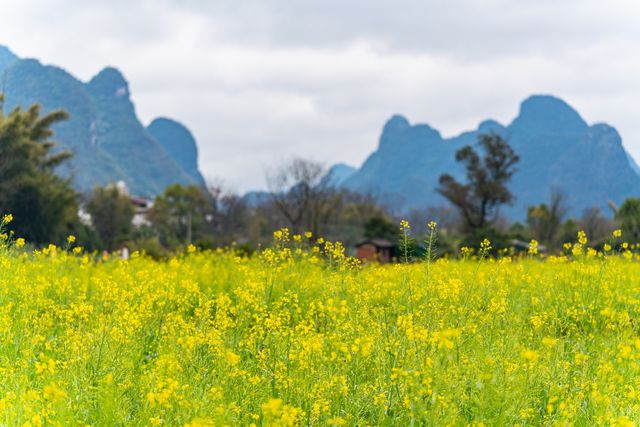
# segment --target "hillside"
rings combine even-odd
[[[183,167],[179,142],[169,150],[165,149],[171,136],[165,136],[162,130],[153,135],[145,128],[137,117],[127,81],[117,69],[110,67],[104,69],[87,83],[82,82],[63,69],[55,66],[45,65],[34,59],[19,59],[6,48],[0,48],[0,69],[5,97],[4,111],[8,112],[19,106],[25,108],[35,103],[42,104],[44,113],[61,108],[70,114],[69,120],[54,127],[56,141],[60,149],[70,149],[74,154],[72,160],[58,170],[61,174],[72,178],[73,185],[80,191],[87,191],[95,186],[117,181],[124,181],[132,193],[149,196],[157,195],[168,185],[176,183],[202,185],[204,181],[197,170],[197,152],[193,138],[185,144],[185,150],[191,154],[189,168]],[[164,145],[157,140],[163,139]]]
[[[155,138],[165,150],[197,184],[204,186],[205,181],[198,168],[197,160],[198,158],[198,149],[195,139],[189,130],[182,124],[169,118],[157,118],[151,122],[147,129],[151,136]]]
[[[566,102],[551,96],[532,96],[522,103],[517,116],[507,127],[491,120],[481,123],[477,129],[446,139],[436,130],[424,124],[413,125],[403,116],[393,116],[384,126],[378,148],[353,175],[344,182],[344,186],[353,190],[372,194],[381,201],[395,206],[404,211],[412,209],[445,204],[446,202],[435,190],[440,175],[446,172],[461,178],[462,170],[454,161],[455,151],[465,145],[474,144],[479,134],[489,132],[499,133],[507,139],[521,159],[510,187],[517,199],[514,205],[503,210],[506,215],[515,220],[522,220],[529,206],[547,201],[552,188],[567,193],[571,215],[580,215],[584,209],[596,206],[608,214],[607,201],[620,203],[627,197],[640,195],[640,176],[634,168],[635,164],[624,148],[620,136],[614,128],[605,124],[590,125]]]

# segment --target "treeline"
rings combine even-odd
[[[525,242],[536,240],[551,253],[561,251],[564,242],[574,241],[578,231],[584,230],[594,245],[603,244],[614,229],[621,228],[628,242],[640,241],[640,199],[628,199],[608,216],[596,208],[588,210],[579,218],[568,218],[567,197],[559,190],[552,191],[548,202],[530,208],[524,222],[511,223],[501,216],[500,209],[516,200],[507,187],[511,178],[517,172],[518,156],[503,138],[495,134],[480,135],[477,145],[464,147],[456,153],[456,159],[466,168],[465,180],[461,182],[446,174],[441,177],[437,191],[448,201],[448,205],[402,213],[389,206],[380,205],[372,195],[354,193],[338,187],[337,180],[318,163],[302,159],[294,159],[277,167],[267,175],[268,191],[243,197],[227,190],[221,184],[205,187],[173,185],[151,201],[131,196],[124,186],[116,184],[96,188],[88,194],[79,194],[73,190],[70,180],[57,175],[54,170],[71,157],[71,153],[57,149],[53,141],[52,126],[67,117],[66,113],[59,111],[42,116],[38,105],[25,110],[17,109],[4,116],[0,107],[0,213],[11,213],[15,219],[11,226],[15,233],[35,246],[63,242],[70,233],[89,250],[143,250],[155,256],[163,256],[178,248],[192,244],[205,248],[232,246],[250,252],[271,242],[273,230],[288,227],[293,234],[311,232],[314,236],[341,241],[350,248],[363,238],[397,240],[400,219],[409,219],[414,237],[427,233],[427,221],[437,221],[440,252],[456,252],[462,246],[477,247],[484,238],[490,239],[496,250],[512,246],[514,241]]]
[[[90,250],[144,250],[153,255],[161,256],[179,247],[194,244],[203,247],[217,247],[235,245],[249,251],[270,243],[274,229],[284,227],[342,239],[351,244],[361,237],[363,224],[371,217],[384,215],[383,209],[375,204],[372,198],[335,189],[327,179],[324,169],[316,163],[296,160],[272,173],[269,178],[271,192],[258,200],[250,201],[217,185],[206,187],[171,185],[146,206],[141,206],[138,199],[131,196],[123,186],[116,184],[96,188],[88,194],[79,194],[72,188],[71,179],[58,176],[54,171],[73,155],[54,146],[52,126],[68,117],[64,111],[56,111],[43,116],[37,104],[26,110],[18,108],[7,114],[3,113],[2,98],[0,94],[0,213],[11,213],[14,219],[11,226],[15,236],[26,239],[33,246],[43,246],[52,243],[63,244],[69,235],[74,235],[78,243]]]
[[[112,185],[102,188],[96,188],[84,198],[87,222],[95,232],[87,246],[97,249],[116,250],[126,247],[129,251],[142,250],[154,256],[163,256],[178,248],[183,248],[191,244],[203,248],[212,248],[234,246],[239,250],[249,253],[272,242],[274,230],[284,227],[289,228],[293,234],[311,232],[313,236],[340,240],[351,246],[362,238],[365,227],[368,223],[377,219],[387,223],[385,210],[375,204],[373,198],[325,186],[321,183],[303,181],[284,193],[265,193],[262,200],[249,201],[239,195],[227,192],[220,186],[211,186],[206,189],[195,186],[184,187],[179,185],[170,186],[153,200],[149,208],[141,208],[132,203],[132,198],[122,186]],[[297,166],[316,167],[314,163],[297,161]],[[389,225],[395,232],[396,226]]]

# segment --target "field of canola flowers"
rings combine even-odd
[[[583,241],[567,248],[568,256],[485,259],[469,255],[466,259],[363,267],[345,256],[342,246],[278,232],[276,245],[249,259],[231,251],[200,252],[192,248],[163,263],[136,254],[129,260],[114,258],[95,260],[72,243],[66,249],[51,247],[33,253],[19,248],[25,242],[6,238],[0,250],[0,424],[9,426],[224,425],[503,425],[578,424],[632,425],[640,421],[640,262],[628,247],[616,255],[586,250]]]

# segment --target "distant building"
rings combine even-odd
[[[396,251],[396,246],[394,243],[384,239],[367,239],[357,244],[356,247],[357,251],[356,256],[360,261],[376,261],[382,263],[389,263],[392,261]]]
[[[153,206],[153,200],[138,196],[130,196],[130,199],[135,208],[134,212],[134,216],[132,220],[132,224],[136,227],[142,227],[140,226],[150,225],[148,215],[151,210]]]

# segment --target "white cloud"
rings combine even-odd
[[[47,63],[59,64],[86,81],[105,65],[117,65],[129,79],[139,115],[145,123],[160,115],[176,118],[191,128],[200,144],[200,166],[208,177],[221,177],[240,190],[263,187],[264,168],[285,156],[302,155],[330,163],[341,161],[359,165],[376,146],[381,126],[392,113],[400,113],[417,122],[427,122],[450,136],[476,126],[482,119],[495,118],[507,124],[516,115],[519,102],[532,93],[552,93],[570,102],[589,122],[606,121],[618,128],[628,149],[640,159],[640,128],[633,107],[640,94],[640,61],[633,54],[640,46],[640,30],[635,21],[640,8],[635,2],[466,0],[462,1],[315,1],[303,2],[252,0],[246,2],[154,0],[134,1],[29,0],[3,5],[1,41],[22,56],[38,57]]]

